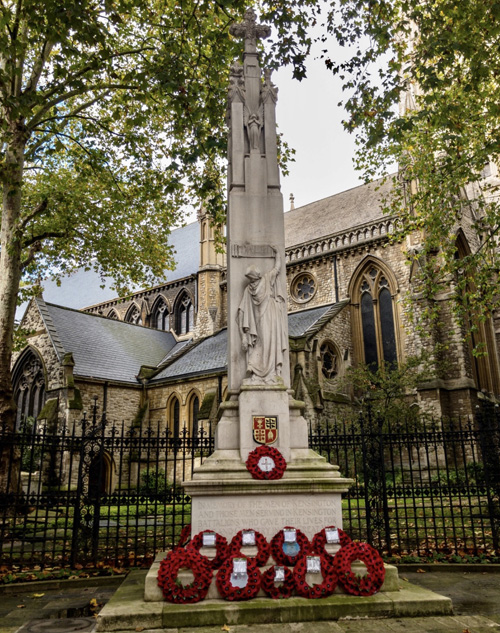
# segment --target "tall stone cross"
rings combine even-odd
[[[241,38],[245,40],[245,53],[257,53],[256,40],[268,38],[272,29],[266,25],[258,25],[256,22],[256,13],[250,8],[245,12],[245,16],[243,22],[239,24],[234,24],[230,26],[230,34],[237,38]]]

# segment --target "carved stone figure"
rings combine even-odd
[[[277,247],[271,246],[275,259],[275,266],[269,272],[263,273],[254,265],[249,266],[245,275],[249,281],[244,291],[237,313],[237,319],[242,341],[242,349],[247,355],[247,377],[254,382],[272,383],[276,381],[276,376],[280,376],[287,348],[287,338],[285,329],[286,309],[285,296],[279,287],[279,274],[281,267],[281,260]]]

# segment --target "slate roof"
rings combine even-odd
[[[285,244],[287,248],[299,244],[352,229],[352,228],[384,217],[380,202],[381,197],[388,194],[393,186],[390,180],[380,187],[380,181],[362,185],[287,212],[284,216],[285,226]]]
[[[113,281],[111,277],[102,278],[93,270],[86,271],[81,267],[70,275],[63,278],[59,287],[55,281],[47,280],[43,281],[43,296],[46,301],[71,308],[80,309],[115,299],[117,297],[116,290],[112,289]],[[199,244],[199,225],[197,221],[172,231],[169,239],[169,243],[175,251],[176,268],[172,271],[165,271],[164,280],[169,281],[185,277],[198,272],[200,251]],[[21,319],[27,307],[28,301],[17,308],[16,319]]]
[[[227,367],[227,329],[223,329],[215,335],[202,340],[199,344],[195,344],[179,357],[162,370],[151,380],[153,384],[162,380],[209,373],[219,371],[225,371]],[[338,313],[349,301],[344,301],[337,303],[288,314],[289,335],[295,337],[312,334],[323,326],[327,321]]]
[[[204,374],[208,372],[223,371],[227,370],[227,329],[223,329],[215,335],[202,340],[199,344],[195,345],[179,358],[175,360],[158,374],[154,378],[151,383],[157,382],[163,379],[172,378],[191,375]]]
[[[51,304],[37,297],[36,301],[60,359],[62,354],[72,352],[75,362],[74,375],[137,384],[136,377],[142,365],[156,366],[176,344],[175,338],[171,333],[152,329]]]
[[[329,320],[343,309],[349,303],[348,299],[335,304],[331,304],[296,312],[289,313],[288,318],[289,336],[296,338],[307,335],[311,335],[315,333]]]

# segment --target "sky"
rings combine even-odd
[[[342,124],[345,113],[337,104],[343,97],[340,80],[326,69],[322,60],[311,58],[308,64],[308,77],[300,82],[291,78],[292,68],[283,68],[273,74],[272,80],[278,87],[277,119],[278,129],[292,148],[296,149],[295,162],[289,165],[290,175],[282,177],[282,189],[285,211],[290,208],[289,195],[294,194],[295,208],[351,188],[361,184],[359,172],[354,171],[353,160],[355,150],[354,137],[345,131]]]

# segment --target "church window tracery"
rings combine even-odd
[[[194,314],[192,302],[187,293],[183,293],[180,299],[177,303],[176,312],[176,325],[175,330],[178,335],[183,335],[192,331],[194,323]]]
[[[124,319],[126,322],[138,325],[142,325],[142,319],[141,312],[139,308],[136,304],[133,304],[128,310]]]
[[[354,286],[353,298],[357,297],[359,303],[354,304],[356,309],[354,326],[358,328],[358,345],[359,349],[358,358],[367,365],[374,369],[378,368],[381,362],[391,365],[398,364],[398,349],[396,337],[395,311],[390,278],[380,267],[374,264],[370,264],[363,269]]]
[[[20,428],[21,424],[29,417],[37,417],[43,406],[45,398],[45,380],[42,362],[36,353],[30,349],[21,358],[14,369],[13,374],[14,397],[17,405],[17,409],[16,428]]]
[[[107,317],[110,318],[118,320],[120,318],[114,309],[112,309],[108,312]]]
[[[309,273],[301,273],[295,277],[295,278],[292,282],[292,287],[291,291],[293,297],[296,302],[304,303],[310,300],[314,295],[316,293],[317,285],[315,277]]]
[[[338,352],[334,344],[330,341],[326,341],[321,344],[320,348],[321,370],[323,375],[326,379],[330,380],[336,377],[339,371],[339,357]]]
[[[169,313],[167,305],[164,299],[160,298],[155,304],[152,312],[151,319],[151,326],[159,330],[164,330],[164,331],[169,329]]]

